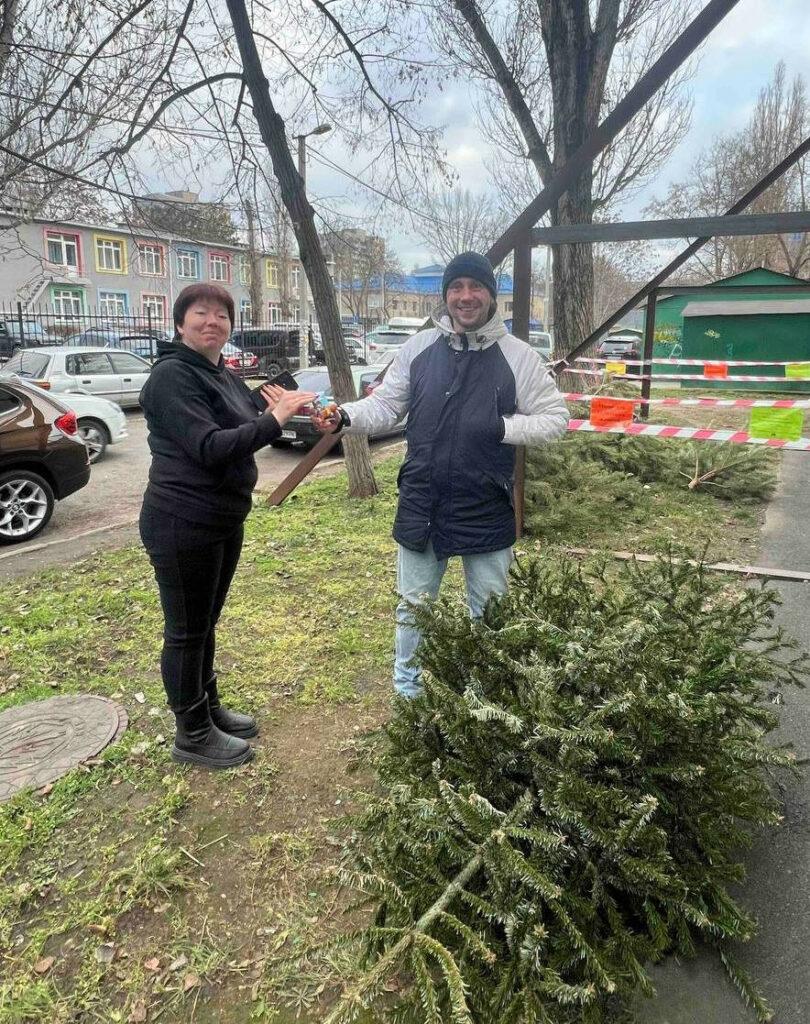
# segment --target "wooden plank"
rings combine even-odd
[[[810,581],[810,572],[778,568],[773,568],[757,566],[742,566],[725,562],[706,564],[706,568],[716,571],[743,576],[754,576],[771,579],[805,583]],[[602,555],[607,554],[616,559],[626,561],[635,560],[640,562],[649,563],[657,560],[657,556],[625,551],[609,551],[584,548],[564,547],[564,551],[569,554],[586,557]],[[699,564],[693,560],[673,559],[674,564],[682,564],[686,562],[693,565]]]
[[[268,506],[276,506],[281,504],[298,485],[305,479],[318,463],[338,442],[342,435],[342,431],[337,433],[325,434],[309,451],[268,497],[267,502]]]
[[[680,238],[750,236],[804,232],[810,232],[810,210],[779,213],[731,215],[620,222],[622,223],[558,225],[533,229],[532,245],[582,244],[588,243]]]

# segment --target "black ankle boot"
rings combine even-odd
[[[217,727],[212,720],[208,705],[208,698],[205,694],[202,699],[182,712],[175,712],[176,726],[176,737],[171,753],[172,759],[181,763],[191,763],[213,768],[226,768],[240,765],[252,759],[254,751],[244,740],[226,733]]]
[[[217,688],[217,679],[215,675],[206,686],[205,691],[208,697],[208,705],[212,721],[219,729],[230,735],[245,738],[258,736],[258,728],[254,718],[246,714],[230,711],[221,705]]]

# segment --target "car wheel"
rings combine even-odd
[[[265,376],[269,378],[273,378],[282,372],[282,368],[279,364],[275,363],[269,363],[266,368],[265,372]]]
[[[0,544],[10,544],[32,539],[44,529],[51,517],[54,506],[54,495],[50,484],[38,474],[26,469],[8,471],[0,475]]]
[[[99,461],[105,453],[109,440],[109,435],[105,426],[99,421],[92,419],[79,419],[78,424],[78,432],[88,451],[89,463],[93,465]]]

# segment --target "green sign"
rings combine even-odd
[[[756,407],[751,410],[749,432],[752,438],[777,439],[791,441],[799,440],[802,436],[803,422],[803,409],[763,408]]]
[[[810,378],[810,363],[804,362],[806,363],[797,363],[785,366],[785,374],[786,378],[803,379]]]

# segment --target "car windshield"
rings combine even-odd
[[[331,387],[327,370],[310,370],[308,371],[300,371],[294,375],[300,389],[305,391],[324,392],[328,392]]]
[[[11,357],[2,368],[2,374],[6,376],[15,374],[23,378],[38,378],[43,375],[49,364],[49,356],[28,350],[22,350]]]
[[[373,335],[370,340],[374,343],[379,344],[393,346],[401,346],[415,332],[386,332]]]
[[[44,337],[44,332],[42,326],[38,323],[33,321],[23,321],[22,326],[22,334],[28,337]],[[20,325],[19,321],[7,321],[6,326],[9,334],[16,337],[21,337]]]

